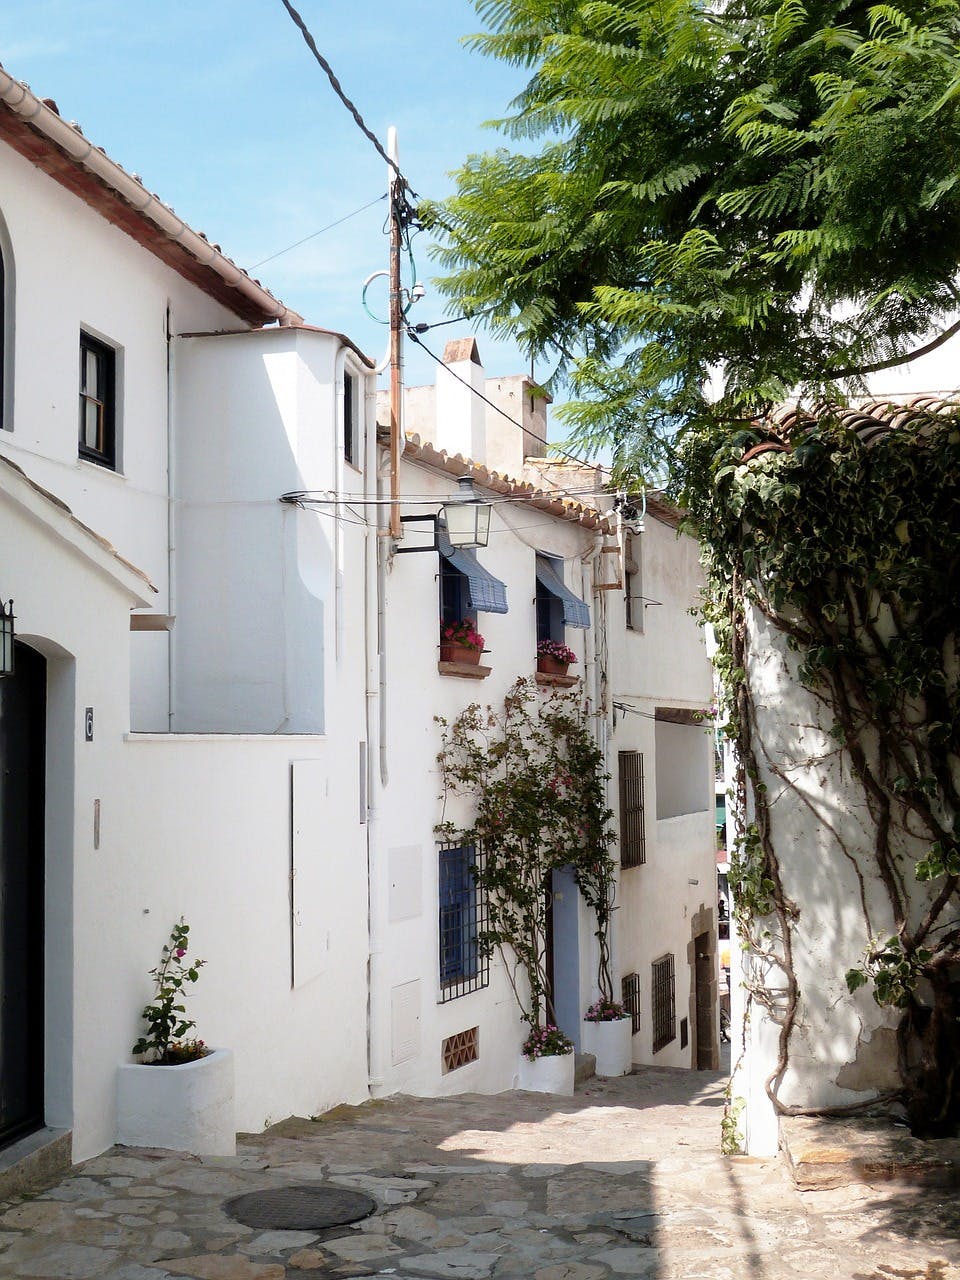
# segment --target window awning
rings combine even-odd
[[[441,555],[468,579],[471,606],[479,611],[506,614],[508,610],[505,584],[498,579],[479,563],[475,551],[468,548],[454,548],[450,543],[443,528],[437,528],[437,545]]]
[[[590,628],[590,613],[589,606],[566,586],[559,575],[545,558],[538,556],[536,563],[536,577],[540,585],[562,602],[564,625],[584,629]]]

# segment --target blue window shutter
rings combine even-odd
[[[586,629],[590,627],[590,613],[589,606],[566,586],[558,573],[544,556],[538,555],[536,561],[536,575],[538,583],[547,591],[558,598],[562,604],[564,624],[576,628]]]
[[[480,564],[474,551],[469,548],[453,548],[441,527],[437,534],[437,545],[442,556],[463,574],[469,582],[470,603],[475,610],[505,614],[508,610],[505,584]]]

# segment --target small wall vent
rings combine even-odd
[[[442,1044],[442,1063],[443,1073],[446,1074],[472,1062],[477,1061],[479,1057],[479,1027],[473,1027],[445,1039]]]

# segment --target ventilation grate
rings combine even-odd
[[[442,1060],[444,1075],[479,1059],[479,1027],[474,1027],[456,1034],[444,1040],[442,1046]]]
[[[638,1034],[641,1024],[641,995],[640,978],[638,974],[632,973],[622,977],[621,988],[621,999],[624,1007],[631,1016],[632,1028],[632,1034]]]

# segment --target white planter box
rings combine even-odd
[[[614,1077],[629,1074],[632,1068],[632,1019],[626,1018],[603,1022],[583,1021],[582,1045],[585,1052],[593,1054],[596,1058],[595,1075],[603,1077]]]
[[[572,1051],[566,1054],[542,1056],[531,1062],[521,1054],[517,1087],[522,1090],[569,1095],[574,1094],[575,1070],[575,1056]]]
[[[158,1147],[201,1155],[236,1155],[233,1054],[230,1050],[218,1049],[193,1062],[168,1066],[122,1064],[118,1070],[118,1117],[117,1142],[122,1145]]]

